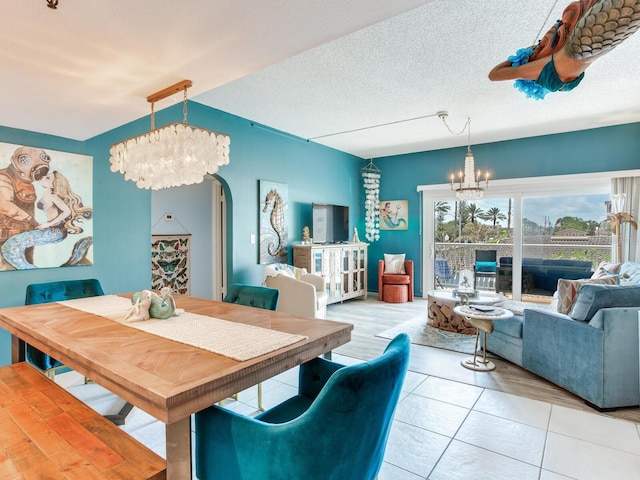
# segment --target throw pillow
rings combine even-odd
[[[620,270],[621,263],[611,263],[604,261],[602,261],[595,270],[591,278],[593,279],[602,278],[618,274]]]
[[[302,276],[308,272],[305,268],[299,268],[292,265],[284,264],[273,264],[272,266],[278,274],[284,275],[295,279],[300,280]]]
[[[289,267],[288,265],[284,264],[277,264],[276,263],[275,268],[278,274],[286,276],[293,278],[295,277],[293,272]]]
[[[405,254],[384,254],[384,262],[385,266],[384,271],[385,274],[406,274],[404,267],[405,258]]]
[[[559,279],[557,289],[558,296],[557,311],[560,313],[565,314],[569,314],[575,301],[580,286],[588,283],[613,285],[617,284],[617,277],[613,276],[595,279],[583,279],[575,280]]]
[[[477,261],[479,262],[475,262],[475,271],[478,272],[496,272],[497,266],[497,262],[485,262]]]
[[[575,320],[584,321],[590,321],[599,309],[603,308],[622,307],[640,307],[640,285],[582,285],[579,289],[577,297],[569,316]]]

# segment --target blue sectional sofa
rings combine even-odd
[[[524,280],[529,279],[534,283],[528,287],[537,290],[544,290],[550,292],[555,292],[558,279],[574,279],[589,278],[593,273],[592,262],[573,260],[532,258],[524,257],[522,263],[522,275]],[[501,281],[504,275],[510,275],[513,261],[511,257],[500,257],[497,271],[499,291],[511,291],[511,285],[509,281]]]
[[[640,369],[639,325],[640,321],[640,263],[626,262],[621,266],[619,274],[623,280],[620,285],[587,284],[580,286],[574,305],[568,315],[559,313],[551,308],[526,308],[507,321],[496,321],[493,333],[487,335],[486,349],[560,386],[582,398],[590,405],[600,410],[640,405],[640,383],[638,373]]]

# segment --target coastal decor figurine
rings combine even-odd
[[[302,235],[303,237],[303,244],[310,244],[311,242],[311,240],[309,228],[310,227],[307,226],[303,227]]]
[[[473,285],[474,279],[472,270],[464,269],[459,272],[459,281],[458,288],[454,289],[453,292],[454,296],[458,296],[475,297],[477,293]]]
[[[353,230],[353,243],[359,243],[360,241],[358,233],[357,227],[354,227]]]
[[[151,305],[151,296],[152,292],[148,290],[144,290],[141,292],[136,292],[132,300],[132,307],[124,318],[128,322],[134,322],[147,320],[150,318],[149,309]]]
[[[166,319],[174,315],[176,310],[175,300],[172,295],[172,291],[170,287],[163,287],[160,292],[160,296],[152,292],[151,301],[151,305],[149,309],[150,316],[153,318]]]
[[[132,301],[133,306],[125,318],[129,322],[148,320],[149,318],[164,319],[171,318],[176,312],[176,307],[172,292],[170,287],[162,287],[160,295],[150,290],[144,290],[133,294]]]

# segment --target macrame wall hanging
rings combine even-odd
[[[379,198],[380,186],[381,170],[370,160],[368,164],[362,169],[363,184],[365,195],[365,237],[367,241],[371,242],[380,240],[379,225]]]

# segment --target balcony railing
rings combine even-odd
[[[469,270],[473,271],[475,262],[475,250],[496,250],[498,263],[501,257],[513,257],[513,244],[501,243],[497,244],[481,243],[468,243],[436,242],[435,246],[436,260],[435,264],[436,286],[451,287],[458,285],[458,273],[462,270]],[[523,258],[564,259],[591,261],[594,270],[603,261],[611,261],[611,237],[602,237],[589,237],[592,241],[588,243],[571,244],[559,243],[523,243]],[[492,279],[482,279],[483,283],[475,287],[481,289],[496,289]]]

